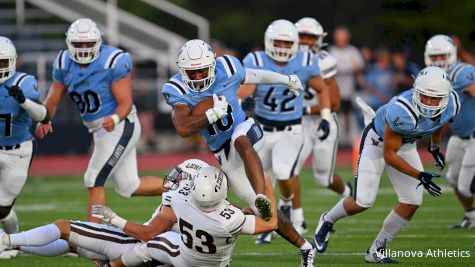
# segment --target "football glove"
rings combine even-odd
[[[8,86],[4,86],[8,89],[8,94],[14,98],[19,104],[23,104],[25,101],[26,100],[24,95],[23,92],[19,86],[13,85],[9,87]]]
[[[322,141],[326,139],[329,135],[330,131],[330,125],[329,121],[325,119],[321,119],[321,120],[318,127],[317,132],[321,132],[319,139]]]
[[[98,218],[108,223],[121,229],[124,229],[125,225],[127,221],[124,219],[120,217],[110,208],[104,205],[93,205],[91,210],[91,214],[93,217]]]
[[[438,185],[433,182],[432,179],[439,177],[441,176],[438,174],[424,172],[420,172],[418,176],[420,180],[420,182],[416,188],[416,189],[421,185],[425,186],[424,187],[432,196],[437,197],[441,195],[442,194],[441,189]]]
[[[435,165],[438,170],[441,171],[444,169],[445,165],[445,159],[444,155],[440,152],[439,146],[432,146],[429,142],[429,145],[427,149],[432,155],[435,161]]]
[[[213,94],[213,108],[208,109],[205,113],[210,124],[212,124],[224,117],[227,113],[228,102],[227,102],[225,97],[224,95],[218,96],[215,94]]]
[[[299,91],[302,90],[302,85],[300,80],[298,76],[296,75],[291,75],[287,76],[289,77],[288,87],[291,92],[296,96],[299,96]]]

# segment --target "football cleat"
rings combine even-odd
[[[255,202],[256,209],[259,211],[260,215],[260,216],[263,220],[268,221],[272,218],[273,214],[272,213],[271,203],[269,199],[264,195],[260,194],[259,193],[256,197]]]
[[[312,249],[301,250],[300,253],[301,258],[301,262],[300,266],[303,267],[313,267],[314,265],[314,259],[316,254],[314,244],[312,244]]]
[[[280,212],[284,215],[290,220],[291,220],[291,208],[292,210],[291,202],[287,203],[289,204],[284,204],[285,202],[281,200],[279,202],[279,206],[278,208]]]
[[[365,256],[365,261],[368,263],[389,264],[387,263],[399,263],[399,261],[395,259],[388,257],[385,256],[385,247],[380,247],[375,251],[371,252],[368,250],[366,255]]]
[[[461,221],[455,224],[449,226],[450,229],[454,229],[469,228],[475,228],[475,220],[472,220],[467,217],[464,217]]]
[[[271,242],[276,236],[277,235],[275,231],[271,232],[265,233],[259,234],[255,242],[255,244],[259,244],[257,245],[264,244],[270,244]]]
[[[330,234],[334,233],[333,224],[329,222],[324,220],[324,216],[328,213],[324,212],[320,217],[318,225],[315,231],[314,239],[315,243],[316,249],[319,253],[324,253],[327,248]]]

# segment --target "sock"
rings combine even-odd
[[[19,229],[18,223],[18,219],[16,214],[14,210],[12,209],[11,209],[8,215],[0,221],[2,227],[5,232],[5,233],[10,234],[17,233]]]
[[[341,195],[342,198],[345,198],[351,195],[351,190],[349,186],[347,185],[349,184],[345,184],[345,187],[344,191]]]
[[[291,208],[292,204],[293,194],[288,199],[283,197],[283,196],[280,197],[278,205],[278,209],[280,209],[280,207],[287,207]]]
[[[56,225],[52,224],[47,225],[43,226],[29,230],[28,231],[15,234],[9,234],[9,244],[5,244],[5,240],[4,240],[4,245],[19,246],[40,246],[48,244],[59,239],[60,239],[60,231]]]
[[[294,209],[291,210],[291,214],[292,222],[296,224],[300,224],[304,222],[304,218],[303,209],[301,206],[300,208]]]
[[[85,258],[93,260],[107,260],[107,257],[105,256],[94,252],[80,247],[77,247],[77,254],[82,257]]]
[[[475,209],[473,209],[465,212],[465,216],[471,220],[475,220]]]
[[[289,201],[290,203],[294,197],[294,194],[292,194],[287,198],[281,195],[280,198],[279,202],[281,201],[286,202],[284,203],[288,205]]]
[[[41,246],[20,246],[21,251],[41,256],[59,256],[64,254],[70,252],[70,249],[67,241],[60,239],[57,240],[52,242],[48,244]]]
[[[404,219],[393,210],[389,214],[385,219],[381,230],[374,241],[371,247],[370,246],[370,251],[374,251],[381,247],[386,247],[401,230],[404,229],[408,222],[408,220]]]
[[[324,217],[325,221],[327,221],[333,224],[335,224],[338,220],[347,216],[348,216],[348,214],[344,208],[343,204],[344,200],[345,199],[341,199]]]
[[[301,250],[305,250],[312,249],[313,247],[306,239],[305,242],[300,248]]]

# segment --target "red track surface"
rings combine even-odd
[[[82,175],[86,170],[89,158],[89,155],[85,155],[81,156],[38,156],[34,158],[30,171],[30,176],[63,175]],[[208,163],[215,165],[218,163],[217,162],[212,154],[194,153],[182,153],[180,154],[164,154],[142,155],[138,155],[138,162],[139,170],[144,171],[153,171],[173,168],[175,166],[186,159],[195,158],[203,160]],[[352,156],[352,151],[348,150],[340,150],[337,155],[337,165],[351,165],[353,161]],[[432,161],[430,154],[423,150],[419,151],[420,152],[423,163],[431,163]],[[311,162],[309,158],[305,164],[310,167]]]

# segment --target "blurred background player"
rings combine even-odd
[[[337,72],[337,63],[334,57],[323,49],[323,39],[327,34],[323,29],[319,22],[313,18],[306,17],[299,20],[295,25],[299,34],[300,50],[306,52],[310,51],[316,55],[322,78],[329,90],[332,115],[329,121],[330,125],[330,135],[324,140],[320,140],[317,133],[320,120],[321,122],[320,109],[317,96],[314,91],[306,87],[303,103],[304,107],[302,121],[304,140],[304,144],[298,162],[296,174],[298,173],[311,153],[313,156],[312,160],[313,174],[315,181],[321,186],[326,187],[339,194],[343,197],[348,197],[351,193],[351,183],[345,184],[342,178],[334,173],[340,127],[337,114],[340,107],[340,97],[338,84],[336,83],[335,76]],[[294,226],[300,233],[307,230],[301,205],[300,186],[298,177],[293,178],[298,185],[295,188],[292,203],[291,219]]]
[[[440,188],[431,180],[441,175],[425,172],[416,147],[416,140],[429,135],[432,146],[439,146],[444,127],[459,111],[460,104],[458,98],[457,93],[452,90],[452,85],[447,74],[443,69],[436,67],[426,67],[419,74],[415,81],[413,88],[391,99],[389,103],[378,109],[375,115],[373,110],[363,102],[362,108],[365,114],[365,121],[370,121],[362,133],[358,166],[355,178],[355,195],[339,201],[331,210],[322,214],[315,232],[315,239],[317,251],[324,252],[328,245],[329,236],[333,231],[333,225],[342,218],[362,212],[373,206],[377,195],[381,176],[386,166],[391,181],[398,197],[399,202],[384,220],[382,228],[365,256],[365,261],[372,263],[395,263],[399,261],[389,257],[384,254],[386,247],[407,224],[411,219],[422,202],[424,188],[432,195],[437,197],[442,193]],[[442,171],[445,164],[442,154],[437,150],[435,159],[438,170]]]
[[[36,144],[34,138],[30,132],[32,121],[40,121],[43,123],[49,123],[49,115],[45,107],[38,102],[39,93],[36,79],[32,76],[25,73],[16,71],[16,61],[17,55],[15,47],[11,40],[0,35],[0,95],[1,99],[0,130],[0,223],[1,227],[5,233],[10,234],[18,232],[19,228],[18,219],[15,212],[12,208],[17,197],[20,193],[27,179],[28,173],[36,148]],[[17,255],[13,253],[1,253],[0,258],[7,258]]]
[[[457,92],[460,98],[461,105],[459,115],[455,117],[453,123],[449,124],[452,134],[449,140],[446,153],[446,158],[448,167],[447,172],[447,182],[453,188],[455,193],[463,207],[465,214],[461,221],[451,226],[451,228],[471,228],[475,227],[475,207],[474,203],[475,183],[475,117],[473,113],[475,109],[475,67],[470,64],[457,61],[457,51],[453,41],[449,36],[439,34],[432,37],[426,43],[424,58],[427,66],[437,66],[442,68],[447,71],[453,84],[453,90]],[[440,147],[433,145],[428,148],[429,152],[434,153],[438,152]]]
[[[266,141],[262,160],[264,169],[270,176],[273,181],[277,180],[280,188],[279,210],[291,219],[292,202],[297,184],[295,183],[296,177],[292,178],[296,173],[296,166],[303,146],[302,119],[304,94],[294,94],[286,85],[277,85],[262,84],[260,85],[243,85],[239,92],[240,98],[246,98],[252,95],[256,102],[255,117],[262,125]],[[328,90],[321,76],[316,57],[310,52],[298,52],[299,36],[294,24],[287,20],[280,19],[271,23],[266,30],[264,38],[265,44],[265,51],[257,51],[249,53],[243,60],[245,67],[254,69],[275,70],[287,75],[297,73],[303,85],[308,86],[318,93],[321,105],[321,119],[315,128],[315,132],[320,131],[319,138],[323,141],[328,137],[331,131],[329,122],[332,118],[330,107],[330,98]],[[266,243],[270,242],[268,235],[263,235],[259,243]]]
[[[237,94],[238,88],[242,83],[257,84],[261,83],[272,84],[284,84],[291,92],[301,90],[301,84],[299,78],[295,75],[284,75],[274,72],[265,70],[245,69],[236,58],[226,55],[216,59],[212,50],[208,44],[201,40],[190,40],[181,48],[177,62],[180,72],[175,75],[164,85],[162,92],[168,104],[173,107],[172,117],[176,130],[181,137],[187,137],[199,132],[203,137],[229,179],[230,185],[238,197],[246,201],[251,207],[255,214],[259,214],[265,220],[269,220],[272,216],[268,199],[264,194],[264,175],[260,158],[264,141],[261,126],[251,118],[247,118],[239,104]],[[278,213],[279,234],[299,248],[307,250],[312,248],[311,244],[300,236],[293,228],[289,220],[285,218],[282,214]],[[207,107],[204,100],[212,98],[214,102]]]
[[[329,53],[336,59],[337,65],[337,73],[335,76],[336,81],[340,89],[341,104],[340,109],[343,116],[343,134],[340,134],[340,144],[351,147],[353,140],[352,129],[355,123],[355,117],[351,114],[354,110],[353,103],[356,92],[356,75],[364,69],[365,63],[361,54],[357,48],[350,44],[351,37],[350,30],[344,26],[338,26],[333,33],[334,45],[329,47]]]
[[[102,44],[102,33],[94,21],[86,18],[81,18],[72,23],[66,34],[66,42],[69,49],[61,51],[54,62],[53,69],[53,83],[44,104],[53,118],[62,98],[67,92],[76,104],[85,125],[93,135],[94,141],[94,150],[84,177],[85,185],[88,189],[88,221],[100,222],[97,218],[90,217],[90,207],[94,204],[106,204],[106,199],[104,185],[107,179],[111,178],[116,190],[121,196],[126,197],[141,195],[160,195],[162,191],[162,179],[154,177],[139,178],[137,167],[136,150],[135,146],[139,140],[141,129],[132,100],[132,89],[131,78],[132,62],[129,54],[117,48]],[[41,139],[51,131],[51,124],[41,124],[37,125],[36,136]]]

